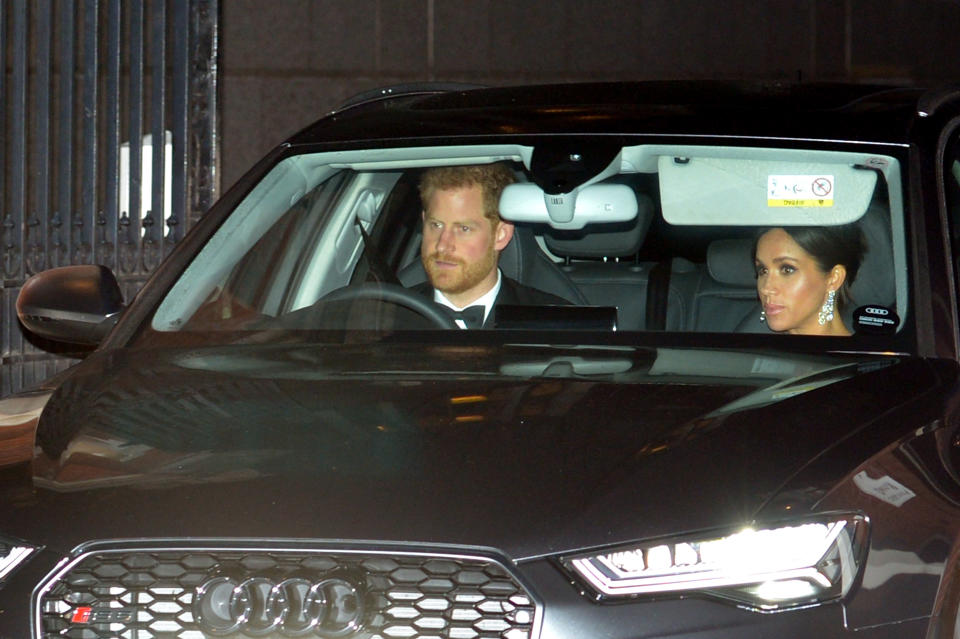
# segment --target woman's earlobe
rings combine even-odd
[[[846,274],[846,268],[841,264],[837,264],[831,270],[829,280],[829,284],[832,288],[837,289],[841,288],[845,280]]]

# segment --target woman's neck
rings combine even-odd
[[[799,327],[795,329],[786,331],[791,334],[808,335],[831,336],[848,336],[852,335],[838,315],[832,320],[824,324],[814,323],[810,326]]]

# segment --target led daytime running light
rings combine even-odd
[[[788,525],[758,529],[749,528],[728,535],[635,546],[601,554],[594,554],[567,559],[564,564],[588,583],[602,598],[705,591],[735,599],[765,609],[838,598],[847,593],[860,569],[865,548],[866,520],[855,515],[826,520],[801,522]]]

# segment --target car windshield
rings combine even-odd
[[[451,283],[446,289],[437,280],[473,263],[467,238],[454,248],[442,244],[455,233],[485,233],[456,218],[425,211],[424,181],[440,167],[499,167],[511,176],[498,198],[500,220],[510,228],[507,244],[498,247],[500,227],[490,219],[494,235],[479,257],[493,261],[497,291],[516,285],[548,295],[492,301],[482,325],[488,338],[496,329],[549,332],[575,331],[582,341],[651,332],[790,335],[818,332],[814,320],[835,331],[818,333],[895,341],[908,321],[908,283],[900,150],[733,146],[629,144],[609,148],[599,165],[572,154],[547,161],[536,143],[423,147],[304,153],[279,160],[219,224],[158,305],[143,336],[158,340],[195,336],[204,343],[230,342],[244,336],[314,335],[342,341],[344,333],[416,337],[424,332],[466,327],[440,301],[435,287],[451,302],[465,299]]]

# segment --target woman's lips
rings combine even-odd
[[[771,304],[764,304],[763,308],[767,316],[775,316],[783,312],[785,307],[783,305]]]

